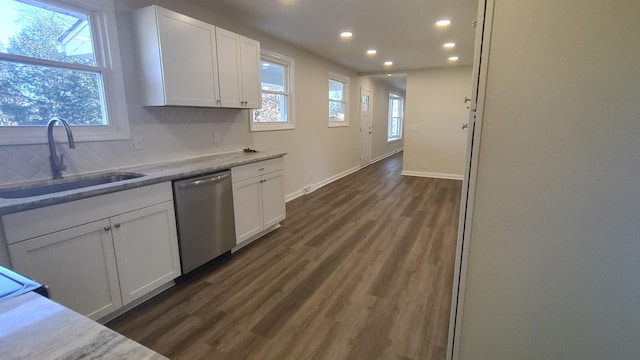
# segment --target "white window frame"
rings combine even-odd
[[[404,113],[404,104],[405,100],[403,95],[396,93],[390,92],[389,95],[388,118],[388,126],[387,139],[387,143],[391,143],[403,140]],[[399,134],[396,138],[391,136],[392,118],[392,108],[391,103],[392,99],[401,99],[402,103],[401,114],[399,124]]]
[[[130,133],[124,83],[113,0],[67,0],[63,2],[54,0],[38,0],[43,3],[70,10],[89,14],[92,29],[96,61],[101,72],[105,95],[106,112],[109,124],[101,126],[72,126],[74,139],[78,142],[126,139],[130,139]],[[0,127],[0,145],[11,145],[47,143],[46,125],[42,126],[14,127]],[[0,59],[21,63],[21,57],[7,54],[0,54]],[[49,65],[47,60],[34,60],[30,57],[29,64],[38,65]],[[69,68],[73,68],[72,64]]]
[[[329,115],[329,104],[332,102],[341,102],[344,104],[345,112],[345,116],[343,121],[331,121],[327,115],[328,127],[345,127],[349,126],[349,98],[350,78],[339,74],[330,72],[327,83],[327,98],[328,96],[327,110]],[[340,82],[344,84],[344,97],[343,101],[333,100],[329,99],[329,90],[328,92],[329,83],[331,80]]]
[[[283,92],[267,91],[270,93],[285,95],[287,96],[287,113],[288,115],[287,122],[254,122],[255,111],[251,111],[250,120],[250,131],[265,131],[288,130],[295,129],[294,98],[294,83],[295,63],[294,59],[265,49],[261,49],[261,60],[263,60],[283,66],[285,69],[285,78],[286,90]]]

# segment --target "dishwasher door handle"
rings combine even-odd
[[[229,177],[229,173],[225,174],[224,174],[212,177],[207,179],[203,179],[195,180],[190,182],[180,183],[177,185],[179,189],[184,189],[196,187],[205,185],[219,182]]]

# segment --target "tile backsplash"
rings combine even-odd
[[[85,142],[78,142],[75,149],[70,149],[64,141],[55,145],[59,154],[63,154],[67,169],[63,174],[67,175],[106,170],[129,166],[145,164],[223,152],[235,151],[251,145],[252,139],[248,130],[248,114],[246,110],[187,108],[168,107],[158,108],[147,108],[136,106],[129,106],[129,119],[132,137],[144,137],[147,148],[140,150],[134,149],[132,140]],[[51,177],[48,146],[45,144],[0,146],[0,185],[40,179],[47,179]],[[55,138],[61,141],[65,138],[58,133]],[[42,136],[46,140],[46,129],[42,129]],[[217,141],[214,145],[214,131]]]

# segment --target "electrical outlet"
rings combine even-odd
[[[313,192],[314,188],[313,190],[313,185],[309,185],[304,187],[303,188],[303,194],[309,194],[309,193]]]
[[[220,143],[219,134],[218,132],[212,131],[212,138],[213,144],[218,144]]]
[[[133,146],[135,150],[139,150],[146,149],[147,147],[146,139],[145,137],[137,136],[133,138]]]

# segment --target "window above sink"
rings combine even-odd
[[[130,136],[124,94],[124,87],[112,0],[71,1],[63,3],[44,1],[31,1],[3,0],[3,25],[0,29],[0,86],[4,89],[0,97],[0,144],[19,144],[46,143],[45,128],[50,118],[57,117],[64,119],[72,126],[76,139],[82,141],[124,139]]]

